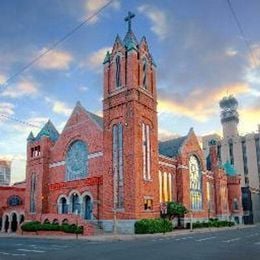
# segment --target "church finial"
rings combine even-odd
[[[135,16],[135,14],[129,11],[128,14],[124,19],[127,23],[128,21],[128,31],[131,31],[131,18],[132,20]]]

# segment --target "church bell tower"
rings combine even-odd
[[[103,211],[104,229],[109,230],[115,228],[115,223],[122,232],[126,232],[132,228],[136,219],[159,217],[159,191],[158,168],[158,135],[157,112],[156,67],[144,36],[139,43],[133,31],[131,22],[135,15],[129,11],[125,20],[128,24],[128,29],[123,41],[117,34],[113,47],[112,52],[107,52],[104,62],[104,86],[103,107],[104,129],[103,140],[104,148]]]

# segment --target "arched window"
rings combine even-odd
[[[67,214],[68,212],[68,208],[67,199],[64,197],[60,198],[60,199],[58,203],[59,207],[59,213],[62,214]]]
[[[150,127],[148,124],[142,123],[142,137],[143,161],[143,176],[145,180],[150,180],[151,178],[151,156],[150,137]]]
[[[121,85],[121,74],[120,76],[121,72],[121,63],[120,59],[121,60],[119,55],[117,56],[116,57],[115,61],[116,71],[116,75],[115,73],[116,79],[116,88],[119,88]]]
[[[202,208],[202,175],[201,171],[200,164],[196,156],[192,155],[189,160],[189,166],[190,186],[190,196],[191,204],[190,206],[192,210],[201,210]]]
[[[30,212],[32,213],[36,212],[36,175],[34,172],[31,176],[31,185],[30,189],[31,187],[30,194]]]
[[[76,192],[72,194],[71,197],[72,213],[76,214],[80,214],[81,210],[79,209],[81,209],[80,198],[79,196]]]
[[[123,127],[121,123],[113,125],[113,164],[114,184],[114,195],[115,193],[114,199],[115,199],[114,203],[116,208],[123,208],[123,199],[124,201],[123,186],[124,177],[123,168]]]
[[[66,180],[70,181],[71,180],[81,179],[86,177],[88,173],[88,148],[85,142],[81,141],[82,140],[77,140],[70,145],[67,152],[66,159]]]
[[[22,205],[22,200],[19,196],[15,195],[12,196],[8,198],[8,203],[7,201],[8,206],[15,206]]]
[[[142,84],[143,88],[147,89],[148,88],[147,83],[147,63],[145,59],[143,59],[142,70],[142,76],[143,74],[142,80]]]
[[[239,206],[237,198],[234,198],[233,203],[233,210],[239,210]]]

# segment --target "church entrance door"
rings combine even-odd
[[[16,232],[17,230],[17,224],[18,226],[17,218],[17,214],[15,213],[13,213],[11,221],[11,230],[12,232]]]
[[[8,232],[9,226],[9,218],[7,215],[5,218],[4,226],[5,224],[4,229],[5,230],[3,231]]]
[[[86,195],[84,199],[85,203],[85,214],[84,218],[88,220],[91,219],[92,211],[92,204],[90,196]]]

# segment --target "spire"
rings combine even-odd
[[[42,136],[46,136],[50,138],[51,141],[56,142],[58,140],[59,136],[59,134],[52,122],[49,119],[48,121],[43,127],[37,135],[35,139],[37,141],[39,141],[40,140]]]
[[[133,49],[137,50],[138,41],[137,40],[132,30],[132,25],[131,18],[132,20],[135,16],[135,14],[134,14],[129,11],[127,16],[126,16],[124,20],[127,22],[128,22],[128,30],[126,35],[123,41],[123,42],[125,46],[128,51]]]
[[[33,133],[32,132],[32,130],[27,138],[27,142],[33,142],[34,140],[35,139]]]
[[[103,64],[105,64],[110,61],[110,54],[108,50],[105,57],[105,58],[103,62]]]

